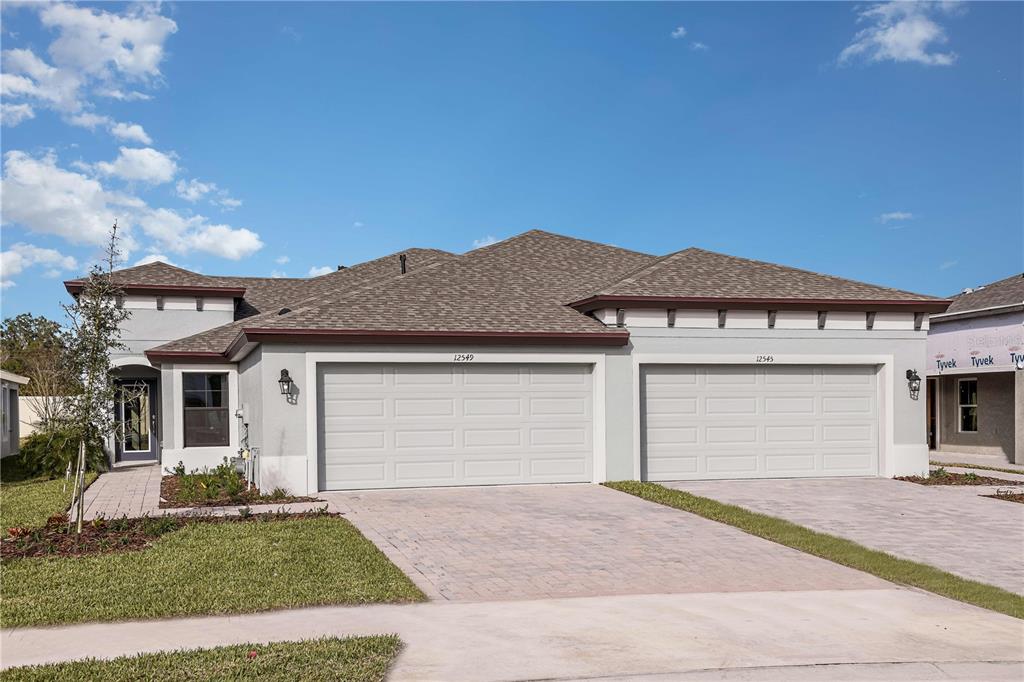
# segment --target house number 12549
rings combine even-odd
[[[474,360],[474,355],[470,353],[468,354],[460,353],[454,355],[453,360],[455,362],[470,362]]]

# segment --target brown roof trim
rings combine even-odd
[[[279,341],[291,343],[303,342],[318,343],[437,343],[442,344],[463,343],[530,345],[564,342],[584,345],[621,346],[628,343],[629,333],[625,330],[602,332],[531,332],[470,331],[358,330],[245,328],[232,344],[235,348],[240,341],[249,342]]]
[[[899,310],[904,311],[938,313],[945,311],[952,301],[941,299],[909,300],[832,299],[769,298],[672,297],[656,296],[595,295],[569,304],[573,308],[585,312],[607,307],[620,307],[627,302],[631,307],[646,308],[677,307],[713,309],[730,307],[752,309],[824,310],[884,311]]]
[[[151,363],[158,364],[162,362],[189,361],[199,363],[223,363],[228,361],[226,357],[223,353],[212,351],[161,351],[154,349],[145,352],[146,357]]]
[[[234,298],[242,298],[247,290],[243,287],[163,285],[127,284],[117,286],[121,291],[127,294],[178,295],[213,296],[224,296]],[[66,290],[73,295],[81,292],[84,286],[84,280],[70,280],[64,282]]]

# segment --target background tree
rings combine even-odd
[[[71,367],[69,349],[70,342],[69,333],[56,322],[45,317],[24,313],[15,317],[4,320],[0,334],[0,367],[29,378],[29,383],[21,388],[20,395],[26,398],[33,411],[36,429],[47,430],[56,428],[65,412],[69,397],[79,393],[81,387]]]

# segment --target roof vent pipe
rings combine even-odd
[[[406,262],[407,258],[405,254],[399,255],[400,269],[401,274],[406,274],[407,268]]]
[[[341,264],[337,265],[337,271],[341,271],[346,269],[346,266],[344,265],[339,265]]]

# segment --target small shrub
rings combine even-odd
[[[964,475],[964,480],[972,483],[978,480],[979,476],[973,472],[969,472]]]
[[[154,536],[162,535],[178,528],[178,521],[174,516],[147,517],[143,518],[142,526],[142,530],[145,535]]]
[[[238,509],[238,514],[240,518],[249,518],[253,512],[249,506],[245,506]]]
[[[33,474],[47,476],[53,478],[64,476],[70,463],[73,470],[77,462],[79,443],[84,439],[86,443],[86,468],[92,471],[105,471],[107,467],[107,457],[104,451],[102,441],[97,434],[84,434],[79,430],[72,428],[61,428],[50,431],[40,431],[25,438],[20,447],[20,456],[24,467]]]
[[[940,467],[930,472],[929,476],[933,478],[943,478],[948,476],[948,472],[942,467]]]
[[[275,487],[269,494],[268,496],[271,501],[277,501],[286,499],[290,496],[287,490],[281,487]]]

